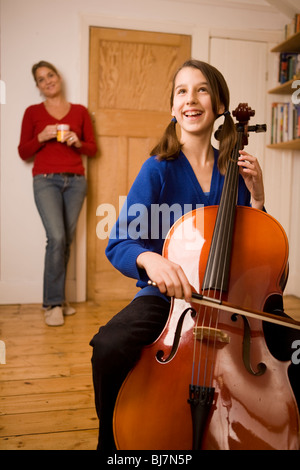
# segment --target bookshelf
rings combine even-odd
[[[279,85],[276,87],[268,91],[269,94],[280,94],[287,95],[291,94],[296,90],[292,89],[292,84],[296,79],[300,79],[300,77],[298,77],[284,83],[284,84]]]
[[[284,41],[279,44],[271,50],[271,52],[278,53],[299,53],[300,56],[300,31],[299,31],[288,38]],[[298,74],[291,79],[283,83],[268,91],[269,95],[270,94],[292,95],[296,90],[291,86],[296,79],[300,80],[300,76]],[[277,141],[268,145],[268,148],[279,149],[300,150],[300,138],[290,139],[292,140]],[[291,107],[292,102],[288,103]],[[272,131],[272,137],[273,135],[274,128]],[[272,122],[272,127],[274,124]]]
[[[286,52],[284,51],[293,52],[299,52],[300,36],[300,31],[299,31],[284,41],[279,44],[270,51],[273,52]]]

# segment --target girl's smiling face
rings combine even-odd
[[[180,125],[182,134],[201,134],[209,132],[211,134],[214,122],[217,117],[213,111],[209,85],[206,78],[199,69],[192,67],[185,67],[179,71],[175,80],[174,89],[174,94],[172,110],[172,116],[176,117],[178,124]],[[224,106],[220,105],[219,114],[224,113]]]

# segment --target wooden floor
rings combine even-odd
[[[42,311],[39,305],[18,305],[0,306],[0,339],[6,343],[6,365],[0,365],[0,450],[20,449],[25,450],[95,450],[97,445],[98,423],[94,405],[91,366],[92,349],[88,344],[101,325],[107,322],[127,301],[111,301],[104,306],[87,302],[74,305],[77,311],[76,315],[65,318],[65,325],[61,327],[49,327],[45,325]]]
[[[92,351],[89,342],[102,323],[103,324],[128,302],[112,301],[98,305],[89,302],[76,304],[77,314],[67,318],[63,327],[52,328],[45,325],[42,312],[39,305],[0,305],[0,339],[6,343],[6,365],[0,365],[0,450],[94,450],[97,444],[98,424],[94,403],[90,358]],[[300,299],[293,297],[284,297],[285,311],[300,322]]]

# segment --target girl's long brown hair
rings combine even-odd
[[[172,110],[174,95],[175,81],[179,71],[186,67],[191,67],[200,70],[207,80],[212,103],[212,108],[217,119],[218,115],[218,108],[223,104],[226,112],[229,108],[229,104],[230,96],[227,84],[223,76],[216,68],[205,62],[194,60],[188,60],[178,69],[174,76],[172,84],[172,90],[170,100],[170,106]],[[165,130],[161,139],[151,152],[150,155],[156,155],[159,160],[170,160],[178,158],[179,153],[181,149],[181,145],[178,139],[176,131],[176,121],[172,120]],[[219,169],[221,173],[225,173],[228,161],[230,157],[236,141],[236,128],[230,113],[226,113],[221,133],[219,137],[220,141],[218,164]]]

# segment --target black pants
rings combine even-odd
[[[116,449],[113,436],[112,421],[115,402],[120,388],[127,375],[139,358],[143,347],[154,342],[161,332],[167,320],[170,308],[169,302],[157,296],[141,296],[134,300],[108,322],[105,326],[101,327],[90,343],[93,348],[92,360],[96,410],[100,422],[98,450],[109,452]]]
[[[161,332],[168,318],[170,304],[161,298],[154,296],[142,296],[134,300],[108,322],[105,326],[101,327],[90,343],[93,349],[92,363],[96,410],[100,423],[98,449],[107,452],[116,450],[114,441],[112,424],[115,402],[120,388],[127,375],[139,358],[143,347],[154,342]],[[272,354],[279,360],[291,360],[292,351],[291,346],[295,339],[300,339],[299,331],[264,322],[264,331],[267,344]],[[300,365],[291,364],[289,371],[290,380],[300,409]],[[282,315],[281,311],[276,312]]]

